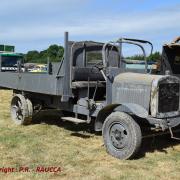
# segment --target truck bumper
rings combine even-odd
[[[167,118],[168,126],[171,127],[175,127],[179,125],[180,125],[180,117],[177,117],[173,118]]]
[[[148,122],[151,124],[156,126],[157,127],[161,127],[163,131],[164,130],[165,130],[169,128],[170,127],[172,128],[177,126],[180,125],[180,116],[176,117],[168,118],[161,119],[150,117],[147,118]]]

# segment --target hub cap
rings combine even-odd
[[[123,149],[126,145],[127,147],[128,139],[128,135],[127,131],[125,127],[119,123],[116,123],[112,125],[110,129],[110,139],[113,146],[118,149]]]

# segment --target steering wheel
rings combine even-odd
[[[103,62],[101,61],[96,63],[92,66],[92,68],[91,72],[93,72],[94,67],[95,68],[99,70],[99,71],[103,70],[104,66],[103,68]],[[99,66],[100,65],[102,66]]]
[[[95,68],[99,70],[100,74],[101,73],[105,80],[106,82],[107,78],[106,75],[103,70],[104,69],[103,62],[104,61],[101,61],[97,63],[92,66],[91,72],[93,73],[93,69]],[[102,66],[99,66],[100,65]]]

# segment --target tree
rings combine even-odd
[[[57,62],[61,60],[63,56],[64,52],[64,48],[61,46],[59,46],[55,44],[54,45],[50,45],[47,49],[39,52],[35,50],[27,52],[27,54],[25,56],[26,62],[39,63],[47,63],[48,57],[51,62]]]
[[[49,46],[49,48],[47,50],[48,57],[49,57],[51,61],[55,61],[57,56],[58,56],[58,53],[59,49],[58,45],[53,45]]]
[[[157,61],[161,59],[161,55],[159,51],[158,53],[156,50],[156,52],[151,54],[147,59],[153,61]]]
[[[35,50],[31,51],[29,51],[25,56],[26,62],[34,62],[38,61],[38,60],[40,56],[39,57],[39,52]]]
[[[51,45],[47,50],[48,58],[49,56],[50,60],[56,62],[61,60],[63,56],[64,52],[64,48],[61,46],[55,45]]]
[[[160,52],[155,51],[157,52],[153,53],[147,57],[147,60],[150,61],[157,61],[161,59],[161,55]],[[125,59],[139,60],[143,60],[144,58],[144,56],[142,55],[133,55],[135,56],[128,57]]]

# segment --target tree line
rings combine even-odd
[[[52,62],[60,62],[63,57],[64,52],[64,48],[61,46],[54,44],[55,45],[50,45],[46,50],[40,51],[35,50],[29,51],[24,56],[26,64],[27,63],[39,63],[46,64],[48,60],[48,59]],[[147,60],[152,61],[160,60],[161,56],[160,52],[156,52],[147,57]],[[136,55],[129,57],[125,57],[128,59],[139,60],[143,60],[143,56],[141,55]]]
[[[161,53],[157,51],[151,54],[152,55],[147,56],[147,60],[150,61],[157,61],[161,59]],[[143,60],[144,56],[143,58],[143,55],[136,55],[132,56],[126,58],[128,59],[139,60]]]
[[[40,52],[36,50],[28,51],[27,54],[24,55],[25,61],[27,63],[39,63],[46,64],[48,60],[48,59],[52,62],[56,62],[60,61],[63,57],[64,52],[64,48],[61,46],[59,46],[55,44],[54,45],[50,45],[46,50],[40,51]]]

